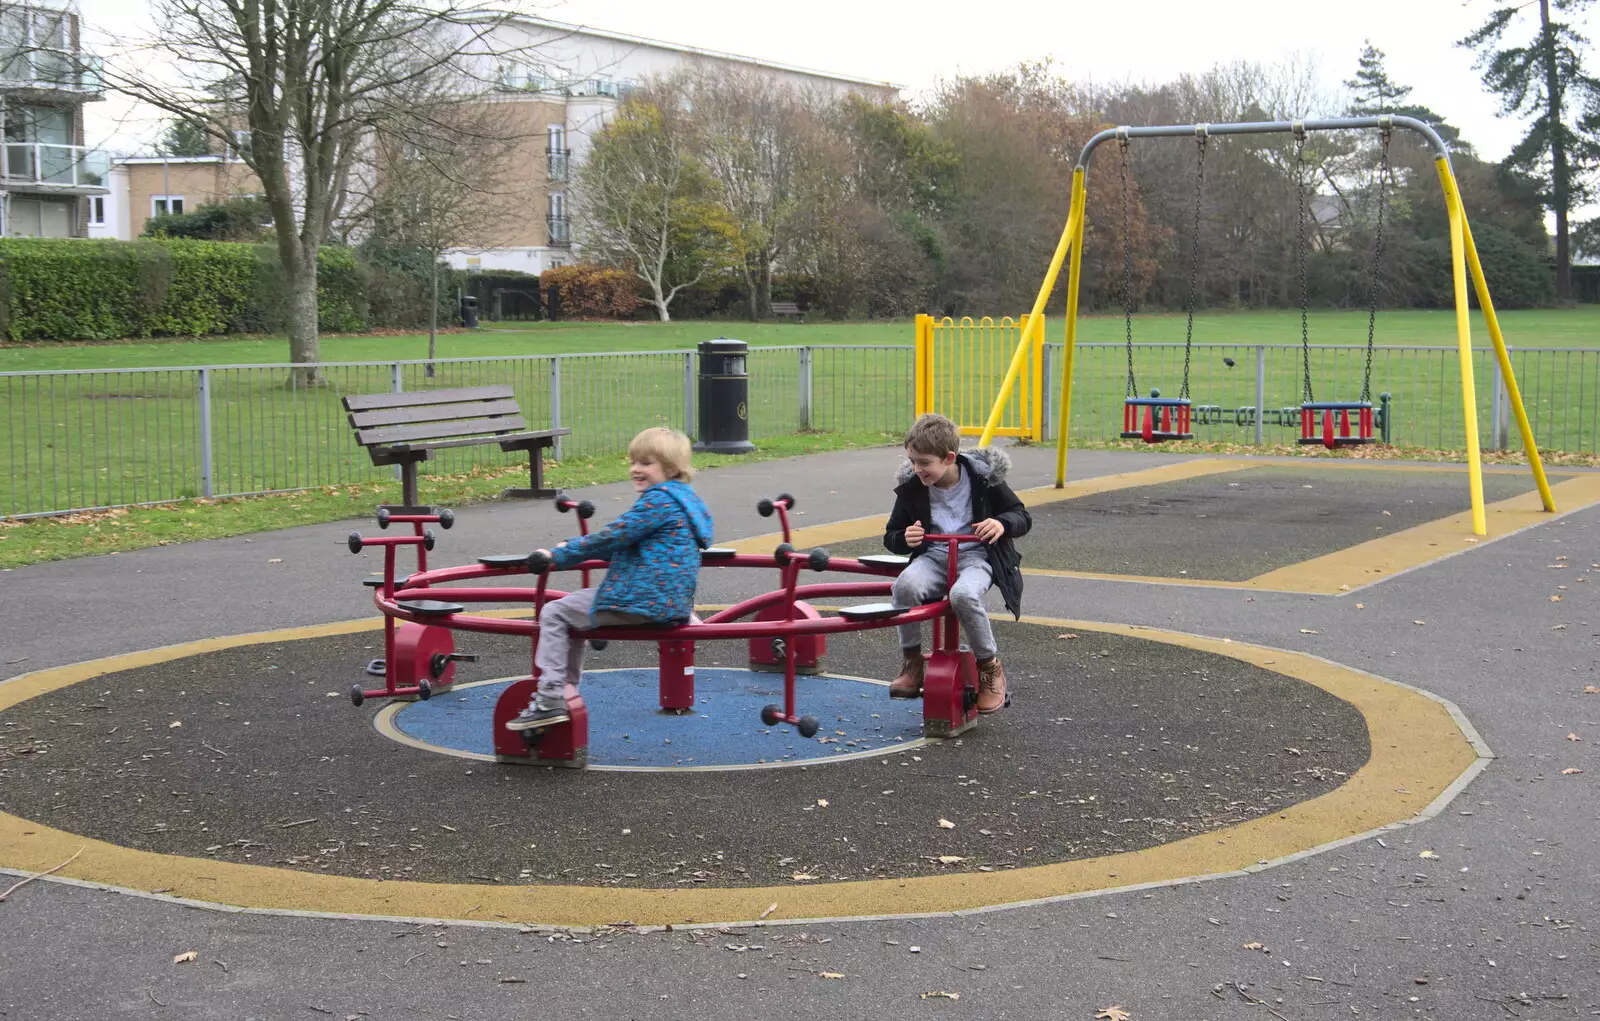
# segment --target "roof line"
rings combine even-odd
[[[825,71],[804,66],[772,61],[750,56],[703,48],[588,26],[526,16],[516,16],[516,22],[557,29],[568,32],[605,38],[628,43],[648,46],[701,56],[731,61],[840,81],[900,91],[905,87],[897,83]]]

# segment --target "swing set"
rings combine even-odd
[[[1069,216],[978,442],[991,443],[1010,395],[1043,334],[1046,304],[1064,263],[1068,266],[1065,355],[1061,381],[1055,486],[1062,489],[1065,481],[1086,207],[1086,174],[1096,147],[1114,139],[1119,146],[1123,228],[1122,302],[1124,307],[1127,366],[1122,437],[1154,443],[1193,439],[1189,373],[1199,265],[1200,218],[1206,152],[1212,135],[1288,133],[1295,137],[1295,168],[1299,206],[1298,249],[1303,377],[1299,443],[1337,447],[1374,443],[1375,414],[1371,400],[1371,379],[1391,137],[1397,127],[1420,133],[1431,146],[1449,217],[1461,391],[1474,534],[1487,535],[1467,295],[1469,275],[1484,318],[1544,509],[1554,513],[1555,505],[1459,195],[1446,144],[1427,123],[1403,116],[1112,128],[1094,135],[1083,149],[1073,175]],[[1369,325],[1362,388],[1357,400],[1316,400],[1311,371],[1306,270],[1308,195],[1304,151],[1308,131],[1379,130],[1381,141],[1375,233],[1369,268]],[[1140,396],[1134,367],[1127,152],[1132,138],[1193,137],[1197,150],[1183,373],[1177,397]]]

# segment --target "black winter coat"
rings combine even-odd
[[[1004,479],[1011,465],[1009,455],[999,448],[985,447],[958,453],[958,460],[969,476],[972,496],[971,523],[993,517],[1004,525],[1004,534],[999,540],[984,547],[992,572],[995,586],[1000,590],[1006,609],[1020,620],[1023,582],[1015,539],[1027,534],[1032,524],[1031,515]],[[927,488],[915,475],[908,459],[903,463],[897,476],[896,501],[886,526],[884,545],[892,553],[915,557],[927,552],[929,543],[913,548],[905,543],[905,529],[920,520],[926,529],[931,527],[931,503]]]

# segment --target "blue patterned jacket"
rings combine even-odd
[[[551,550],[555,567],[566,569],[590,559],[609,559],[610,563],[593,605],[593,611],[613,611],[639,615],[656,622],[687,622],[692,615],[701,551],[712,543],[713,517],[690,485],[678,480],[669,480],[643,491],[630,509],[598,531],[584,537],[570,539]]]

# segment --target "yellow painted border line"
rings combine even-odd
[[[1259,466],[1246,461],[1205,458],[1130,472],[1100,476],[1068,482],[1065,487],[1043,486],[1018,491],[1019,497],[1030,507],[1124,489],[1140,487],[1242,470]],[[882,534],[887,524],[888,514],[878,514],[791,529],[793,543],[802,548],[874,537]],[[781,531],[743,539],[727,545],[743,553],[767,553],[782,539]]]
[[[54,867],[81,848],[82,854],[59,874],[69,880],[138,892],[161,889],[165,899],[235,910],[462,920],[493,924],[597,925],[627,920],[642,926],[751,921],[766,915],[768,922],[952,913],[1086,895],[1095,892],[1237,874],[1437,813],[1484,765],[1489,755],[1453,706],[1402,685],[1305,654],[1156,629],[1029,616],[1027,623],[1135,637],[1222,655],[1316,685],[1355,706],[1365,717],[1372,749],[1371,759],[1336,790],[1262,818],[1144,850],[1004,871],[761,888],[631,889],[560,886],[496,886],[359,879],[133,850],[0,812],[0,867],[35,873]],[[92,677],[226,648],[372,630],[381,622],[359,621],[201,641],[40,671],[0,683],[0,709]],[[936,851],[936,819],[906,819],[908,844],[923,838]],[[982,728],[965,739],[985,739]]]
[[[1542,506],[1537,489],[1487,506],[1488,534],[1473,537],[1470,509],[1241,581],[1123,574],[1024,567],[1024,575],[1091,580],[1338,596],[1377,583],[1478,544],[1505,537],[1553,518]],[[1060,489],[1041,487],[1019,492],[1026,505],[1036,506],[1095,494],[1264,467],[1465,473],[1464,467],[1445,465],[1401,465],[1378,462],[1338,461],[1256,461],[1201,459],[1146,470],[1081,480]],[[793,530],[793,542],[802,547],[857,540],[881,535],[888,517],[879,514]],[[1559,505],[1571,512],[1600,502],[1600,473],[1580,473],[1551,488]],[[781,533],[771,533],[732,544],[742,552],[766,552],[781,539]],[[1521,469],[1499,468],[1489,474],[1514,474]]]

